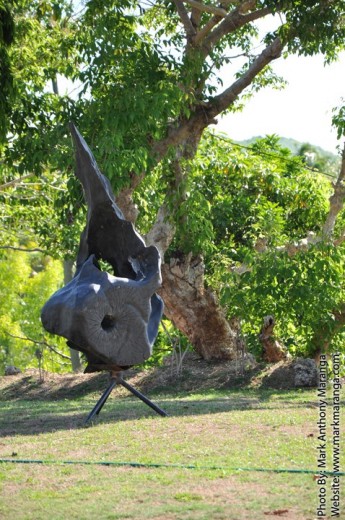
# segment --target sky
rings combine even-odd
[[[342,141],[337,141],[336,130],[331,127],[332,109],[341,104],[341,98],[345,99],[345,51],[336,63],[325,66],[321,54],[314,57],[301,57],[291,56],[286,59],[282,58],[276,60],[273,67],[275,72],[285,78],[289,84],[282,90],[276,91],[267,87],[255,94],[251,100],[247,101],[243,112],[230,114],[218,119],[218,124],[214,129],[228,134],[230,138],[239,141],[255,136],[263,136],[269,134],[275,134],[320,146],[326,150],[337,153],[337,146],[342,146]]]

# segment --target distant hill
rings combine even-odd
[[[303,152],[310,151],[314,153],[315,157],[311,159],[308,155],[307,161],[308,165],[326,173],[329,173],[333,175],[337,175],[340,167],[340,157],[333,153],[323,149],[322,147],[309,143],[296,140],[292,138],[280,137],[279,142],[282,147],[287,148],[295,155],[299,155],[303,149]],[[254,143],[257,139],[261,139],[263,136],[254,136],[254,137],[238,142],[241,144],[248,146]]]
[[[322,148],[322,147],[315,145],[311,143],[303,142],[296,140],[292,138],[281,137],[279,140],[281,146],[287,148],[294,154],[298,154],[299,151],[302,145],[307,144],[311,146],[314,149],[321,154],[330,158],[335,158],[339,157],[335,154]],[[258,139],[262,139],[264,136],[254,136],[240,142],[240,144],[249,145],[253,143]]]

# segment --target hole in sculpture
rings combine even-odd
[[[114,316],[109,315],[105,315],[101,323],[101,328],[107,332],[113,330],[116,326],[116,320]]]
[[[104,260],[100,258],[98,258],[98,262],[100,270],[109,274],[114,275],[114,269],[112,265],[107,261]]]

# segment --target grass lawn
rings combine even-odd
[[[97,420],[89,426],[84,426],[84,421],[100,394],[94,391],[63,398],[49,396],[33,399],[31,395],[8,399],[4,391],[0,403],[0,458],[5,459],[36,459],[48,461],[131,462],[146,464],[181,465],[182,467],[139,467],[123,466],[1,463],[0,468],[0,518],[4,520],[39,519],[161,519],[232,520],[281,518],[292,520],[314,520],[317,516],[318,486],[313,474],[241,471],[234,468],[299,469],[317,470],[317,429],[318,411],[316,391],[240,390],[208,390],[200,393],[176,392],[151,394],[152,400],[168,412],[169,417],[160,417],[137,399],[117,390],[112,393]],[[196,470],[183,467],[196,464]],[[331,456],[329,452],[328,465],[331,470]],[[332,492],[328,489],[329,501]]]

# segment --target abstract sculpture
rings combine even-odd
[[[163,302],[155,292],[161,284],[160,257],[157,249],[153,246],[147,247],[130,222],[126,221],[117,205],[108,180],[100,171],[93,155],[85,141],[76,128],[71,123],[71,131],[76,151],[76,174],[82,184],[88,208],[87,223],[81,235],[75,276],[72,281],[52,295],[42,309],[41,318],[43,325],[47,331],[65,337],[69,346],[84,353],[88,362],[85,372],[108,370],[113,374],[113,380],[99,402],[98,410],[91,412],[89,417],[98,414],[116,382],[122,384],[152,407],[162,415],[166,414],[129,385],[119,375],[122,370],[141,363],[150,357],[163,310]],[[99,263],[102,259],[112,266],[114,275],[101,271]]]

